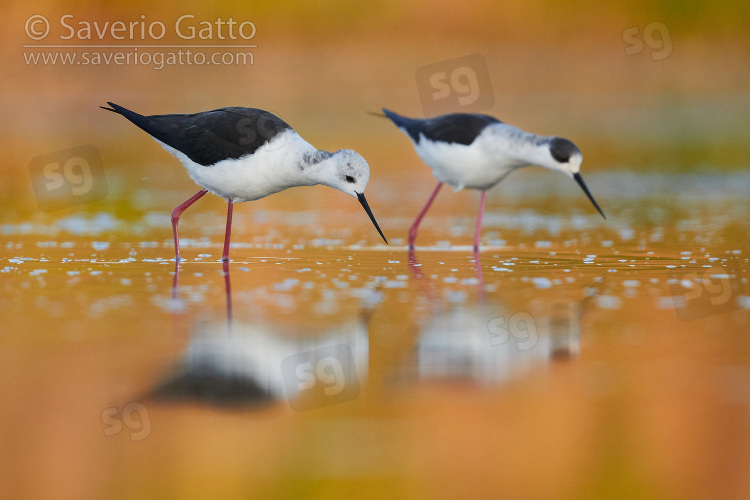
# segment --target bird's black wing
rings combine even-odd
[[[404,129],[417,145],[422,134],[428,140],[467,145],[471,144],[487,125],[503,122],[489,115],[477,114],[465,114],[461,113],[441,115],[430,119],[414,119],[401,116],[384,108],[384,113],[400,128]]]
[[[209,166],[225,159],[236,159],[253,153],[264,144],[280,133],[292,127],[271,113],[253,108],[231,107],[193,114],[177,114],[144,116],[110,102],[111,110],[124,116],[133,123],[156,139],[183,153],[194,162],[204,166]]]

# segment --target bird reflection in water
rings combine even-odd
[[[417,258],[415,248],[409,248],[408,255],[409,268],[411,272],[415,277],[422,288],[425,294],[432,304],[437,304],[438,302],[435,287],[430,281],[426,279],[421,269],[422,265]],[[479,250],[475,250],[473,254],[474,267],[477,281],[478,301],[482,305],[484,302],[485,286]]]
[[[474,264],[477,280],[476,301],[462,304],[447,303],[441,300],[433,280],[426,278],[427,273],[417,259],[416,254],[412,250],[409,256],[410,270],[431,304],[430,313],[423,318],[412,365],[419,379],[462,380],[483,383],[497,383],[525,373],[539,364],[576,358],[580,350],[580,319],[588,308],[591,298],[538,297],[519,305],[518,298],[524,294],[516,293],[506,301],[494,294],[491,300],[485,301],[485,287],[479,253],[474,252]]]
[[[303,334],[281,326],[260,322],[237,321],[233,319],[229,262],[223,262],[226,302],[226,322],[193,323],[189,342],[182,355],[176,369],[151,391],[151,397],[157,400],[175,402],[196,402],[223,407],[259,407],[285,399],[296,410],[295,399],[316,397],[313,385],[317,383],[326,394],[343,387],[350,396],[359,390],[351,381],[357,384],[367,376],[369,356],[368,318],[379,299],[365,298],[362,313],[332,327],[311,327]],[[175,269],[172,294],[174,302],[179,300],[179,280],[180,266],[178,262]]]

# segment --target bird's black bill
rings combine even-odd
[[[384,235],[375,219],[363,193],[356,193],[358,199],[368,215],[372,221],[374,225],[386,244],[388,244],[387,240]]]
[[[593,204],[597,210],[602,216],[606,221],[606,217],[605,215],[591,194],[583,180],[580,173],[574,173],[573,177],[582,189],[586,195]]]

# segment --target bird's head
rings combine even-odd
[[[543,165],[551,169],[563,172],[573,178],[579,185],[600,214],[606,219],[606,217],[586,186],[580,173],[580,166],[582,162],[582,154],[579,148],[570,140],[558,137],[551,137],[547,145],[549,152],[549,160]]]
[[[551,169],[560,171],[565,173],[572,177],[579,172],[582,161],[582,154],[579,148],[571,141],[560,137],[551,137],[547,145],[549,154],[548,164],[544,165]]]
[[[369,167],[364,158],[353,150],[344,149],[335,152],[325,160],[327,164],[322,172],[322,183],[339,190],[358,199],[383,239],[387,243],[386,239],[379,227],[365,198],[364,191],[369,179]]]
[[[344,149],[336,151],[332,154],[328,161],[329,163],[326,174],[326,184],[352,196],[357,197],[358,193],[363,193],[368,182],[370,173],[368,164],[364,158],[353,150]]]

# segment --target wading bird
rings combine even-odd
[[[332,153],[317,149],[304,140],[285,122],[271,113],[255,108],[231,107],[193,114],[141,115],[109,101],[109,106],[101,108],[122,115],[150,135],[166,150],[182,162],[192,180],[203,189],[172,210],[172,220],[176,260],[180,260],[178,225],[180,214],[209,191],[227,200],[228,204],[225,238],[222,260],[228,261],[233,205],[240,202],[257,200],[295,186],[327,185],[357,198],[387,245],[387,240],[380,229],[365,198],[364,191],[369,179],[369,166],[362,156],[351,150],[339,150]]]
[[[413,249],[419,226],[444,183],[449,183],[456,191],[466,188],[482,190],[474,240],[474,250],[478,250],[487,190],[493,187],[515,169],[526,166],[536,165],[567,174],[576,181],[601,215],[606,218],[585,184],[579,171],[582,160],[582,153],[571,141],[559,137],[534,135],[504,123],[491,116],[479,114],[447,114],[428,119],[407,118],[384,108],[385,115],[400,129],[409,136],[419,157],[431,168],[439,183],[409,230],[409,248]]]

